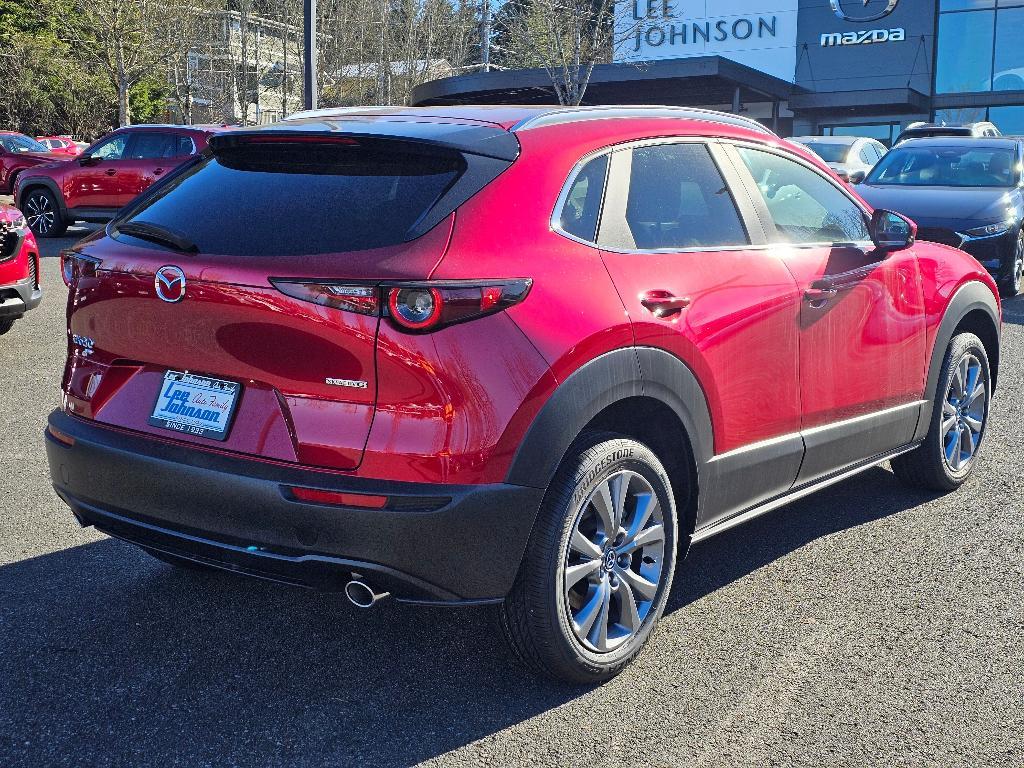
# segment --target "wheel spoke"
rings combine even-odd
[[[969,413],[964,413],[964,421],[973,433],[980,434],[983,426],[983,422],[981,418],[977,418]]]
[[[577,527],[573,531],[570,542],[570,548],[577,553],[592,560],[599,559],[602,555],[602,551],[600,547],[581,533]]]
[[[648,601],[653,600],[657,590],[657,584],[649,581],[634,571],[628,568],[617,568],[616,573],[624,580],[628,583],[634,592],[640,595],[643,600]]]
[[[634,513],[627,527],[626,540],[627,543],[633,540],[640,531],[645,527],[652,516],[655,512],[660,510],[660,503],[655,494],[651,493],[636,494],[636,505]]]
[[[600,597],[600,606],[596,616],[596,620],[587,635],[588,640],[600,651],[606,651],[608,646],[608,619],[611,596],[611,590],[609,582],[605,578],[597,591]]]
[[[620,623],[631,632],[635,632],[640,629],[641,621],[633,591],[628,582],[624,580],[620,580],[618,589],[616,593],[620,602]]]
[[[970,392],[967,399],[967,407],[972,407],[977,400],[986,394],[986,390],[984,382],[979,376],[974,387]]]
[[[961,429],[960,434],[960,440],[959,444],[960,448],[961,466],[973,456],[975,446],[974,435],[971,429]]]
[[[616,531],[614,516],[614,509],[611,491],[608,481],[605,481],[595,492],[592,498],[592,503],[601,521],[606,536],[613,538]]]
[[[570,589],[583,579],[600,570],[601,564],[601,560],[592,560],[567,568],[565,572],[565,580],[566,590]]]
[[[947,401],[944,401],[942,411],[941,434],[947,435],[956,423],[957,419],[957,411],[955,407]]]
[[[967,361],[965,357],[958,365],[951,383],[951,393],[960,403],[964,397],[966,392],[965,388],[966,378]]]
[[[659,524],[645,529],[638,534],[628,545],[618,550],[622,554],[631,554],[637,550],[655,543],[663,542],[665,538],[664,526]]]
[[[614,505],[613,512],[614,510],[613,529],[608,535],[613,538],[622,524],[625,512],[625,508],[630,481],[630,475],[624,473],[614,476],[611,480],[611,488]]]
[[[606,587],[606,580],[602,580],[592,592],[589,599],[575,616],[574,621],[579,636],[587,637],[598,618],[601,612],[604,601],[604,591]]]

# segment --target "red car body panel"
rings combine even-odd
[[[39,304],[42,297],[40,285],[40,261],[38,245],[31,231],[23,224],[24,220],[21,212],[12,206],[0,205],[0,321],[12,317],[18,318]]]

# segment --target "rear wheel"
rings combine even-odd
[[[515,585],[500,609],[502,627],[514,650],[529,667],[544,675],[571,682],[596,683],[616,675],[641,651],[665,608],[676,561],[677,517],[671,485],[664,467],[652,451],[640,443],[608,433],[588,432],[581,436],[562,463],[545,497]]]
[[[5,334],[10,331],[14,324],[16,318],[0,318],[0,335]]]
[[[1012,262],[1009,266],[1009,270],[999,282],[1000,294],[1007,299],[1017,296],[1020,292],[1024,275],[1024,227],[1017,236]]]
[[[964,482],[972,471],[987,427],[991,394],[991,381],[988,357],[982,341],[973,333],[960,333],[951,340],[942,367],[928,434],[923,444],[913,451],[895,458],[891,462],[892,468],[899,479],[910,485],[940,491],[954,490]]]
[[[36,188],[27,193],[22,204],[24,213],[31,230],[39,237],[58,237],[64,234],[69,223],[64,220],[54,195],[48,190],[43,188]]]

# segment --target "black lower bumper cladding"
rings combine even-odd
[[[476,604],[502,600],[515,578],[544,491],[510,484],[462,486],[378,481],[212,453],[98,426],[55,410],[48,422],[61,439],[47,431],[47,452],[53,486],[81,523],[135,544],[248,575],[329,591],[342,590],[353,573],[400,600],[447,604]],[[384,508],[350,507],[298,501],[287,489],[298,485],[339,493],[387,496]]]

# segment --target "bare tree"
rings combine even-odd
[[[496,33],[501,41],[501,57],[518,66],[541,66],[547,73],[559,103],[565,105],[579,105],[582,101],[596,64],[610,61],[615,50],[636,34],[636,26],[643,22],[622,21],[616,26],[614,0],[509,0],[499,13],[495,21]]]
[[[72,0],[73,12],[54,14],[60,36],[75,47],[84,57],[108,77],[117,95],[119,125],[128,125],[131,121],[129,94],[132,87],[155,72],[162,72],[170,59],[190,44],[181,38],[186,30],[196,28],[192,19],[202,12],[189,2],[169,3],[159,0]]]

